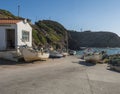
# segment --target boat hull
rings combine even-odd
[[[69,55],[68,54],[67,52],[63,52],[62,54],[64,58],[65,57]]]
[[[51,51],[50,54],[50,58],[59,58],[63,57],[63,55],[56,51]]]
[[[25,61],[28,62],[36,60],[47,60],[49,57],[49,53],[45,53],[39,52],[32,50],[24,48],[23,50],[22,48],[22,54],[24,58]]]
[[[100,62],[98,61],[102,60],[102,55],[98,54],[94,54],[96,55],[90,55],[84,56],[84,60],[89,61]]]

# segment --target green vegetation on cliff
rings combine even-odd
[[[17,19],[18,17],[13,15],[12,13],[6,10],[0,9],[0,18],[12,18]]]
[[[39,21],[34,24],[36,25],[33,25],[33,40],[35,45],[40,45],[49,46],[53,46],[55,48],[65,48],[66,46],[66,40],[67,42],[66,37],[67,31],[62,25],[57,22],[49,20],[41,20],[43,21]],[[37,43],[36,41],[37,39]]]

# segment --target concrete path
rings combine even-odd
[[[120,94],[120,73],[108,70],[107,69],[107,65],[103,64],[96,65],[92,65],[84,63],[79,63],[80,59],[76,57],[70,56],[60,59],[51,59],[46,62],[40,63],[42,62],[36,62],[33,64],[12,65],[1,65],[0,68],[0,94]]]

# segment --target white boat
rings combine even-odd
[[[72,50],[70,50],[69,53],[71,55],[76,55],[76,51]]]
[[[84,55],[89,55],[94,54],[94,50],[92,48],[88,48],[83,51]]]
[[[50,54],[50,58],[59,58],[63,57],[63,55],[56,51],[50,51],[49,54]]]
[[[45,53],[40,51],[36,51],[32,49],[23,47],[20,47],[20,51],[25,61],[28,62],[36,60],[47,60],[49,57],[49,53]]]
[[[63,57],[69,56],[68,55],[68,53],[66,52],[62,52]]]

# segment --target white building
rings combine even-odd
[[[11,50],[16,49],[19,47],[17,46],[25,45],[27,44],[30,48],[32,45],[32,29],[28,22],[26,21],[28,20],[22,20],[18,19],[20,20],[12,19],[0,19],[0,50]]]

